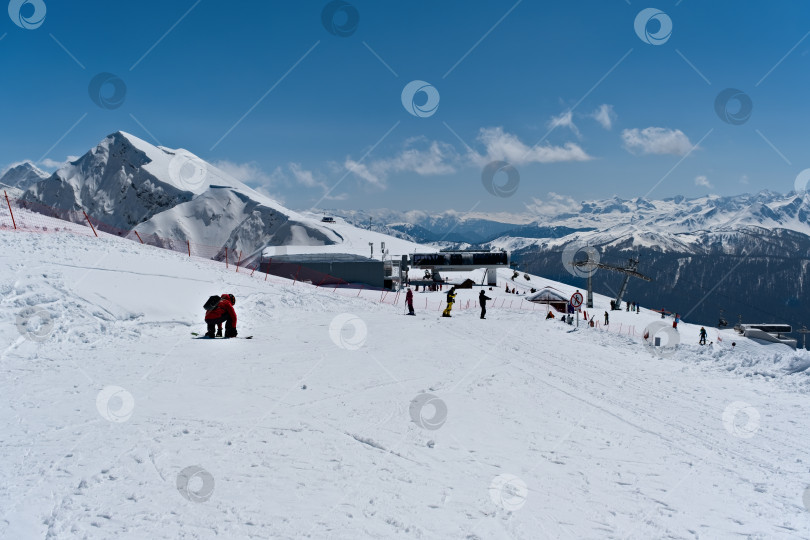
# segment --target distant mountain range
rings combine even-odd
[[[684,314],[692,321],[715,326],[722,315],[732,326],[740,317],[747,322],[787,322],[797,326],[810,323],[810,304],[806,301],[810,260],[810,196],[803,193],[781,194],[765,191],[728,197],[710,196],[695,198],[677,197],[661,200],[611,198],[606,200],[581,202],[577,209],[529,220],[524,214],[501,220],[450,212],[433,215],[419,212],[367,211],[331,211],[361,227],[370,225],[378,231],[444,248],[473,247],[510,250],[513,262],[525,271],[585,288],[586,281],[568,271],[571,257],[563,257],[566,246],[594,246],[602,262],[622,267],[631,256],[640,259],[639,271],[653,278],[650,284],[634,278],[624,299]],[[593,275],[594,289],[606,295],[614,294],[620,287],[622,275],[600,270]],[[580,250],[577,259],[584,259],[586,254]]]

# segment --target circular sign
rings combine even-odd
[[[580,308],[583,302],[583,296],[580,292],[576,292],[571,296],[570,301],[571,305],[575,308]]]

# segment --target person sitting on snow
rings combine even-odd
[[[237,321],[237,317],[233,307],[235,304],[235,297],[231,294],[223,294],[218,304],[212,309],[206,312],[205,321],[207,324],[207,332],[205,336],[211,338],[218,337],[222,337],[222,323],[225,322],[225,338],[237,337],[237,331],[236,327]]]

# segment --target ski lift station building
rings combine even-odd
[[[468,271],[479,268],[486,268],[489,284],[495,285],[496,268],[508,267],[508,252],[471,251],[421,253],[397,256],[387,256],[382,260],[354,254],[338,253],[281,254],[261,263],[260,271],[283,277],[325,286],[361,286],[382,289],[400,290],[404,280],[408,267],[430,269],[436,276],[441,271]]]
[[[260,265],[260,271],[282,277],[324,286],[358,285],[374,288],[382,288],[386,285],[385,274],[385,262],[355,254],[335,253],[319,253],[315,254],[300,254],[278,255],[274,256]]]

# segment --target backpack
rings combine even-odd
[[[203,307],[206,311],[210,311],[216,308],[221,300],[221,296],[212,296],[204,303]]]

